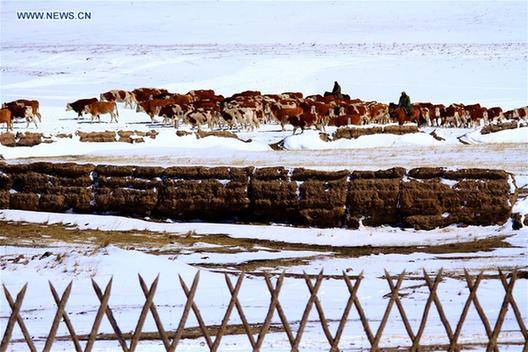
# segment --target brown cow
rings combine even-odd
[[[158,112],[158,116],[162,117],[163,119],[163,123],[165,123],[172,122],[175,128],[179,127],[178,126],[178,119],[184,116],[184,112],[181,106],[177,104],[171,104],[161,107]]]
[[[520,108],[514,110],[516,118],[524,120],[528,120],[528,106]]]
[[[86,106],[98,101],[97,98],[93,97],[95,98],[81,99],[80,99],[74,102],[66,104],[66,111],[71,111],[71,110],[75,111],[78,115],[78,118],[82,117],[82,115],[86,107]]]
[[[361,125],[362,123],[362,119],[360,115],[356,113],[356,114],[345,115],[335,116],[331,117],[329,121],[329,125],[332,126],[340,127],[350,125]]]
[[[274,117],[278,120],[281,125],[282,131],[284,131],[286,122],[290,119],[300,119],[304,112],[304,111],[301,107],[284,108],[277,104],[272,104],[270,107]]]
[[[463,104],[452,104],[445,108],[441,105],[435,105],[435,114],[440,117],[442,126],[447,127],[459,127],[463,125],[465,118],[465,112]]]
[[[197,101],[205,99],[213,99],[215,98],[215,94],[214,90],[192,90],[187,93],[193,97],[193,101]]]
[[[4,108],[9,110],[11,114],[12,119],[19,118],[23,118],[25,119],[27,124],[26,127],[27,129],[29,126],[31,121],[34,123],[36,128],[38,128],[35,117],[32,113],[32,108],[29,106],[25,106],[17,104],[19,103],[13,102],[3,103],[2,107],[4,110]]]
[[[260,91],[255,91],[247,90],[249,91],[244,91],[239,93],[233,94],[230,99],[236,99],[240,97],[249,98],[260,98],[262,95]]]
[[[420,108],[417,106],[412,105],[412,110],[410,116],[408,116],[407,112],[401,107],[393,103],[389,103],[389,114],[391,118],[395,121],[397,121],[400,126],[407,122],[413,122],[418,125],[422,122],[419,120],[423,119]]]
[[[95,102],[86,106],[85,112],[91,114],[92,122],[96,116],[100,122],[100,115],[108,113],[111,117],[110,122],[118,122],[117,116],[119,116],[116,101],[112,102]]]
[[[493,107],[487,110],[488,116],[488,120],[492,122],[497,121],[502,122],[505,118],[502,109],[499,107]]]
[[[179,105],[181,106],[190,104],[192,99],[191,95],[184,95],[174,94],[169,97],[171,98],[162,99],[158,99],[154,98],[150,100],[143,101],[138,103],[136,108],[136,112],[144,112],[149,115],[152,121],[154,121],[154,117],[159,115],[160,109],[165,106],[172,105]]]
[[[107,92],[100,94],[100,100],[102,101],[106,101],[110,102],[113,101],[118,102],[122,102],[124,103],[124,107],[127,108],[127,106],[132,109],[133,107],[133,103],[137,103],[134,98],[134,96],[131,92],[123,90],[112,90]]]
[[[6,123],[6,131],[7,133],[10,129],[13,130],[12,118],[11,111],[7,108],[3,108],[1,109],[0,110],[0,123]]]
[[[376,123],[382,124],[389,123],[390,119],[388,113],[388,106],[384,104],[378,103],[373,103],[368,106],[369,112],[369,114],[371,118],[371,122]]]
[[[158,95],[163,93],[167,93],[169,92],[165,89],[149,88],[139,88],[135,89],[131,92],[135,101],[138,103],[149,100],[153,98],[153,96]]]
[[[34,121],[34,117],[38,117],[39,122],[41,122],[41,115],[39,111],[39,102],[36,100],[31,100],[19,99],[15,101],[14,102],[20,106],[25,107],[31,107],[31,114]]]
[[[488,114],[486,108],[480,106],[480,104],[473,104],[464,106],[465,114],[464,113],[465,121],[465,125],[469,127],[471,126],[476,127],[484,123],[488,123]]]
[[[323,127],[322,124],[322,120],[318,118],[317,113],[317,109],[313,103],[301,102],[300,106],[303,110],[303,114],[299,117],[294,115],[288,117],[288,121],[293,127],[293,134],[295,134],[297,129],[300,128],[302,134],[306,128],[310,128],[308,127],[314,126],[322,131]]]

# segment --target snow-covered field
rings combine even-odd
[[[335,79],[353,97],[384,102],[396,101],[403,89],[416,101],[477,103],[509,109],[528,105],[528,43],[527,2],[464,1],[384,2],[295,2],[45,1],[0,1],[0,101],[28,98],[40,100],[43,121],[37,129],[17,123],[14,131],[38,131],[50,136],[78,131],[157,130],[159,135],[140,144],[114,143],[79,143],[78,136],[32,147],[0,147],[0,154],[11,163],[41,160],[166,166],[181,165],[285,166],[324,169],[380,169],[398,166],[482,167],[503,169],[513,173],[520,189],[528,184],[528,127],[483,135],[476,129],[435,129],[442,142],[430,135],[434,128],[425,128],[414,134],[362,136],[354,140],[322,141],[317,130],[293,136],[276,125],[266,125],[255,131],[235,131],[242,140],[214,137],[176,136],[174,127],[151,121],[147,115],[119,106],[120,123],[93,123],[64,110],[66,103],[117,88],[158,87],[181,93],[193,89],[211,89],[226,96],[242,90],[259,90],[266,94],[301,90],[306,96],[330,90]],[[382,275],[385,268],[394,275],[405,269],[413,279],[403,282],[404,306],[416,331],[429,290],[418,278],[423,268],[431,274],[444,267],[446,278],[440,283],[438,295],[453,326],[469,293],[461,273],[466,267],[473,276],[483,269],[487,274],[477,294],[493,326],[502,302],[503,287],[495,275],[497,268],[527,270],[528,229],[513,230],[511,222],[493,227],[451,227],[429,231],[363,227],[358,230],[297,228],[279,225],[268,226],[200,223],[161,223],[113,216],[41,213],[0,210],[0,281],[14,293],[26,282],[30,283],[21,313],[33,337],[47,336],[55,309],[46,281],[51,280],[61,293],[71,279],[75,281],[67,309],[79,334],[88,334],[98,305],[89,280],[93,277],[102,286],[112,277],[114,283],[110,304],[123,331],[133,330],[144,300],[136,275],[141,272],[148,284],[160,273],[160,282],[155,300],[166,329],[176,329],[185,299],[176,277],[180,273],[189,285],[197,269],[202,273],[196,299],[207,323],[219,324],[230,298],[221,272],[250,265],[254,269],[241,286],[240,299],[250,322],[263,321],[270,300],[261,271],[317,274],[322,268],[327,276],[318,295],[334,333],[349,294],[343,281],[335,278],[344,270],[350,275],[366,274],[358,294],[374,330],[379,323],[390,291]],[[204,241],[181,249],[178,244],[153,249],[112,243],[104,246],[92,244],[91,239],[43,238],[40,243],[6,234],[12,225],[24,223],[85,231],[101,231],[112,238],[112,234],[142,232],[153,238],[166,235],[187,236],[190,232]],[[279,299],[295,331],[309,295],[303,279],[287,277]],[[16,11],[91,11],[92,20],[18,20]],[[329,349],[313,308],[301,345],[303,352]],[[356,315],[352,313],[340,345],[343,350],[361,350],[369,346]],[[403,326],[394,310],[382,340],[384,346],[410,345]],[[479,342],[487,338],[477,313],[471,308],[462,332],[462,342]],[[434,308],[422,341],[426,344],[449,343]],[[523,342],[511,310],[505,319],[501,341]],[[290,343],[284,333],[271,333],[266,339],[262,350],[287,351]],[[223,338],[220,351],[248,351],[247,337],[236,335]],[[528,280],[520,279],[513,292],[526,322]],[[208,350],[202,339],[184,339],[177,351]],[[141,341],[137,350],[156,351],[164,349],[160,341]],[[0,300],[0,333],[10,313],[3,296]],[[115,351],[117,341],[95,343],[96,351]],[[514,212],[528,213],[525,193],[514,206]],[[71,351],[72,343],[58,342],[53,350]],[[219,235],[236,244],[209,243]],[[154,322],[149,316],[143,331],[155,331]],[[9,345],[11,351],[24,350],[23,342]],[[269,145],[281,141],[285,150],[275,151]],[[507,345],[500,350],[522,350],[522,345]],[[236,241],[257,243],[250,251]],[[112,332],[105,318],[100,331]],[[482,247],[467,249],[468,243],[481,243]],[[187,326],[198,325],[191,313]],[[68,334],[63,323],[57,335]],[[14,339],[21,339],[20,331],[15,327]]]
[[[445,308],[448,319],[455,324],[468,294],[462,275],[462,268],[467,268],[473,276],[482,270],[493,276],[497,267],[507,270],[517,267],[525,267],[527,230],[512,232],[510,223],[500,227],[484,228],[464,228],[464,233],[473,235],[470,240],[505,235],[508,246],[467,252],[457,252],[456,247],[445,253],[430,253],[426,249],[409,254],[390,253],[361,255],[357,257],[335,257],[328,252],[300,250],[277,253],[260,250],[256,252],[222,254],[204,249],[193,255],[191,250],[178,255],[152,254],[110,246],[105,247],[81,245],[68,242],[36,248],[4,246],[1,260],[3,281],[13,292],[21,287],[26,281],[30,282],[23,309],[24,316],[30,318],[27,325],[34,336],[46,336],[54,311],[46,281],[51,280],[61,292],[71,279],[75,281],[68,309],[78,333],[88,333],[98,304],[89,283],[92,277],[102,286],[113,276],[113,289],[110,304],[123,331],[133,330],[144,300],[136,276],[138,272],[150,283],[158,273],[161,277],[155,300],[167,329],[175,329],[183,308],[184,296],[176,281],[176,275],[180,274],[189,284],[200,265],[244,263],[249,260],[314,257],[306,263],[285,267],[288,273],[301,273],[316,274],[323,268],[325,275],[333,275],[324,281],[319,296],[332,330],[336,329],[337,324],[348,296],[344,282],[334,276],[346,271],[350,276],[364,272],[365,277],[358,295],[375,330],[388,301],[382,297],[390,291],[382,276],[386,268],[393,276],[406,269],[410,278],[419,278],[423,267],[432,275],[443,267],[446,277],[440,285],[438,294]],[[45,214],[17,211],[2,211],[2,220],[50,224],[59,222],[81,229],[97,228],[114,231],[137,230],[163,231],[177,235],[193,229],[194,236],[211,234],[213,230],[237,237],[285,240],[294,230],[275,226],[259,229],[255,227],[233,225],[231,230],[204,224],[154,224],[107,216],[80,216],[68,214]],[[361,229],[360,234],[348,230],[348,237],[365,236],[370,239],[358,245],[364,246],[424,245],[429,246],[452,242],[454,237],[460,235],[460,229],[452,227],[428,234],[384,228],[380,229]],[[230,297],[221,274],[201,269],[201,278],[196,301],[203,313],[206,323],[219,323]],[[245,281],[239,297],[250,322],[263,321],[269,299],[264,280],[253,273]],[[309,294],[303,279],[287,278],[280,296],[280,300],[286,314],[296,328]],[[402,287],[404,305],[415,330],[418,325],[428,292],[422,280],[407,280]],[[478,296],[493,325],[498,313],[502,288],[499,281],[492,276],[481,283]],[[358,318],[353,314],[341,344],[344,350],[360,349],[369,343],[360,331]],[[301,345],[303,350],[316,351],[327,348],[314,310],[307,328],[306,342]],[[476,312],[471,310],[460,341],[475,342],[486,336]],[[383,339],[387,345],[395,346],[408,343],[399,319],[391,319]],[[424,343],[439,344],[447,342],[441,323],[433,312],[424,336]],[[501,340],[508,342],[522,341],[511,311],[506,319]],[[310,241],[310,229],[296,234],[314,244],[336,244],[332,239],[339,241],[339,230],[321,230],[320,241]],[[266,340],[265,350],[288,348],[285,334],[273,333]],[[519,280],[513,291],[519,307],[526,307],[527,280]],[[245,336],[225,338],[223,346],[228,350],[246,350]],[[200,349],[201,340],[184,340],[183,345],[192,350]],[[154,321],[148,319],[143,331],[155,331]],[[156,346],[143,342],[139,345],[147,351]],[[339,243],[341,247],[357,245],[356,241]],[[95,343],[98,349],[105,350],[109,343]],[[102,331],[111,333],[111,327],[104,321]],[[197,326],[196,319],[192,315],[187,326]],[[0,316],[5,320],[7,307],[3,306]],[[64,325],[59,331],[59,335],[67,334]],[[280,264],[271,271],[281,272],[282,268]],[[58,344],[67,351],[68,344]],[[13,344],[13,351],[22,344]],[[239,322],[238,318],[233,318],[232,322]]]

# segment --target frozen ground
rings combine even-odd
[[[26,97],[39,99],[44,120],[38,130],[49,134],[107,130],[159,130],[158,139],[139,145],[80,144],[67,140],[31,148],[0,148],[3,158],[47,157],[77,161],[175,165],[278,165],[326,168],[370,169],[402,166],[497,167],[521,174],[528,165],[527,133],[520,131],[486,137],[470,130],[436,131],[447,139],[440,142],[425,134],[397,137],[366,136],[357,140],[323,144],[314,132],[288,139],[285,145],[290,151],[277,153],[271,151],[267,144],[278,142],[292,132],[280,132],[276,125],[266,126],[256,132],[237,132],[242,139],[252,139],[251,143],[220,140],[211,137],[197,142],[193,137],[176,138],[172,127],[150,122],[147,115],[120,108],[120,122],[116,124],[90,122],[76,119],[74,112],[64,112],[66,103],[116,88],[161,87],[183,93],[191,89],[210,88],[223,95],[254,88],[266,93],[300,90],[307,95],[327,91],[337,79],[347,94],[367,100],[395,101],[404,88],[415,101],[480,103],[489,107],[499,105],[506,109],[523,106],[528,103],[527,70],[526,4],[522,2],[414,2],[409,6],[396,2],[280,2],[231,3],[205,2],[199,5],[187,2],[3,2],[2,6],[2,54],[0,101]],[[44,11],[49,10],[92,11],[92,21],[57,21],[17,20],[16,11]],[[477,145],[461,146],[457,138],[467,133],[465,140]],[[15,131],[26,131],[24,124],[16,124]]]
[[[2,88],[0,95],[2,101],[23,97],[37,98],[45,106],[63,107],[69,101],[98,94],[109,89],[156,86],[182,92],[192,89],[208,88],[227,95],[250,88],[268,92],[301,91],[308,95],[331,89],[334,80],[338,80],[347,94],[364,99],[386,102],[397,100],[401,90],[406,90],[415,101],[481,103],[487,106],[519,107],[527,104],[527,41],[526,29],[527,7],[525,2],[413,2],[411,6],[397,2],[205,2],[198,5],[191,2],[124,2],[120,1],[58,2],[2,1]],[[81,21],[17,20],[16,11],[50,11],[92,11],[92,20]],[[47,120],[59,117],[46,114]]]
[[[387,303],[388,285],[382,277],[384,268],[394,275],[405,269],[414,280],[405,281],[402,287],[402,299],[413,328],[417,329],[428,290],[419,278],[423,267],[431,274],[444,267],[446,278],[441,282],[438,294],[450,321],[455,325],[468,293],[461,269],[468,269],[473,276],[483,269],[488,274],[481,284],[478,296],[493,325],[500,307],[502,288],[493,271],[498,267],[505,269],[526,268],[526,229],[512,232],[511,223],[501,227],[465,228],[463,232],[474,232],[489,237],[505,235],[505,246],[464,252],[456,247],[436,253],[418,246],[412,254],[401,254],[396,251],[344,257],[313,247],[275,253],[268,250],[263,243],[257,252],[218,253],[218,248],[200,244],[177,254],[164,254],[162,246],[158,255],[112,246],[104,247],[72,242],[65,236],[61,242],[27,247],[5,245],[0,260],[2,267],[2,280],[12,292],[19,289],[26,280],[30,282],[22,313],[33,336],[46,336],[54,311],[46,280],[51,280],[61,292],[73,277],[75,285],[67,308],[78,333],[88,333],[97,307],[97,302],[90,286],[90,279],[94,278],[103,286],[111,276],[114,284],[110,304],[123,331],[133,330],[144,300],[135,276],[138,272],[150,283],[159,272],[161,278],[155,299],[166,329],[175,329],[183,307],[184,297],[175,276],[180,273],[189,284],[196,270],[202,267],[231,265],[257,259],[263,260],[261,267],[253,271],[245,281],[239,296],[250,323],[264,319],[269,299],[264,282],[257,272],[264,271],[317,274],[322,268],[327,276],[318,294],[333,332],[336,328],[348,295],[343,281],[337,278],[344,270],[349,275],[358,275],[363,270],[365,277],[358,295],[374,330]],[[96,228],[114,231],[134,229],[152,231],[152,238],[161,229],[159,224],[143,222],[142,226],[107,216],[79,216],[63,214],[44,216],[38,213],[3,210],[2,221],[20,221],[50,224],[61,222],[72,228]],[[196,300],[208,324],[219,323],[229,299],[223,276],[215,270],[202,269],[200,283]],[[280,296],[280,301],[295,331],[309,293],[302,278],[294,277],[287,278]],[[395,243],[379,234],[385,232],[411,247],[418,238],[437,237],[435,244],[450,243],[449,234],[457,232],[455,227],[444,230],[443,240],[437,235],[411,231],[368,229],[349,233],[350,237],[366,234],[379,246],[391,246]],[[340,346],[346,351],[360,349],[368,344],[362,333],[357,317],[353,311]],[[314,309],[311,314],[302,350],[319,351],[327,347]],[[253,238],[282,240],[288,231],[278,226],[261,228],[233,225],[241,238],[251,238],[260,231],[269,234]],[[476,312],[472,308],[464,327],[461,341],[474,343],[486,335]],[[439,344],[448,342],[434,308],[424,336],[424,343]],[[409,343],[398,319],[390,319],[383,340],[385,345],[396,346]],[[523,341],[510,310],[500,338],[504,342]],[[273,333],[266,339],[265,350],[287,350],[287,337],[282,333]],[[247,347],[244,335],[226,337],[222,345],[227,350],[244,351]],[[513,292],[519,307],[526,307],[526,280],[519,280]],[[174,236],[184,234],[190,229],[186,225],[170,224],[163,229]],[[184,350],[202,350],[200,339],[183,341]],[[141,350],[159,350],[159,343],[140,342]],[[96,343],[98,350],[118,347],[116,342]],[[198,224],[193,236],[207,235],[209,229]],[[8,311],[4,304],[0,312],[0,323],[5,324]],[[148,319],[143,331],[155,331],[154,321]],[[297,258],[302,260],[297,264],[281,263],[281,259]],[[111,332],[111,328],[105,320],[100,331]],[[197,326],[195,318],[191,315],[187,326]],[[57,350],[68,349],[68,344],[59,342]],[[64,325],[59,331],[59,335],[67,334]],[[521,350],[521,346],[512,346],[507,350]],[[345,249],[354,242],[343,244],[340,250]],[[296,234],[304,238],[308,234],[301,231]],[[14,343],[12,349],[21,348],[21,344]],[[230,322],[240,322],[237,317]]]
[[[519,186],[528,184],[528,142],[524,129],[484,136],[471,129],[436,130],[446,141],[440,142],[425,133],[400,137],[369,137],[323,145],[313,131],[294,137],[272,125],[255,132],[238,132],[241,139],[252,139],[251,144],[209,137],[198,141],[193,136],[176,138],[173,128],[150,122],[147,115],[119,107],[120,123],[90,123],[64,111],[66,103],[116,88],[163,87],[176,92],[211,88],[224,95],[255,88],[265,93],[301,91],[307,95],[330,90],[334,79],[340,82],[344,92],[366,100],[395,101],[403,89],[416,101],[475,103],[509,109],[527,105],[527,2],[279,2],[138,2],[116,1],[66,2],[1,1],[0,6],[1,44],[0,101],[28,98],[40,100],[43,122],[37,130],[49,134],[122,129],[159,130],[159,137],[141,144],[84,144],[67,140],[31,148],[0,148],[0,154],[10,161],[43,160],[146,165],[277,165],[329,169],[379,169],[398,166],[490,167],[514,172]],[[123,331],[133,330],[143,302],[136,275],[140,272],[149,284],[159,272],[161,279],[155,300],[167,329],[176,327],[183,305],[183,295],[175,275],[180,274],[189,282],[198,268],[202,271],[197,301],[207,323],[219,323],[229,299],[221,272],[251,265],[255,272],[244,281],[240,297],[250,321],[263,320],[269,299],[263,279],[257,274],[263,270],[316,273],[323,268],[330,277],[324,281],[319,294],[333,333],[347,298],[344,283],[334,277],[344,270],[351,275],[366,272],[359,296],[375,330],[387,302],[388,284],[380,278],[385,267],[394,275],[405,268],[415,279],[424,267],[431,274],[443,266],[448,276],[440,285],[439,295],[451,323],[457,320],[468,291],[460,275],[465,267],[475,274],[482,270],[526,268],[527,230],[513,231],[510,224],[486,228],[448,228],[427,233],[386,228],[363,228],[359,231],[299,229],[293,227],[156,223],[112,217],[2,211],[0,226],[0,279],[14,294],[24,282],[30,282],[22,312],[31,333],[40,338],[48,333],[54,309],[46,282],[50,278],[61,292],[71,279],[75,280],[68,309],[78,333],[88,333],[95,314],[96,300],[89,281],[93,277],[103,286],[112,275],[115,279],[110,304]],[[155,256],[154,250],[120,245],[100,246],[85,238],[69,241],[68,237],[32,242],[6,236],[5,232],[20,221],[50,224],[69,223],[87,233],[95,227],[105,231],[110,238],[120,230],[145,231],[152,239],[172,233],[177,237],[194,229],[201,242],[221,232],[230,240],[259,243],[251,252],[237,242],[222,253],[223,244],[200,243],[177,252],[178,244]],[[281,294],[281,301],[295,331],[309,293],[303,280],[289,276]],[[411,280],[403,283],[404,305],[416,331],[428,291],[421,281]],[[16,20],[16,11],[92,11],[92,21],[58,21]],[[495,276],[484,278],[478,296],[493,325],[500,306],[503,289]],[[356,315],[353,311],[340,345],[343,350],[359,350],[368,345]],[[327,349],[314,309],[300,348],[312,352]],[[394,310],[383,343],[386,347],[410,344]],[[473,307],[462,332],[463,342],[484,341],[485,332]],[[422,341],[433,344],[448,342],[434,309]],[[453,244],[451,250],[434,253],[434,248],[470,238],[489,242],[484,248],[467,251]],[[510,310],[503,327],[502,341],[523,341]],[[285,333],[274,333],[265,338],[265,350],[289,351]],[[238,335],[224,337],[221,350],[247,351],[247,338]],[[527,307],[527,280],[519,280],[513,293],[520,307]],[[182,340],[182,351],[206,350],[202,340]],[[160,342],[141,341],[138,350],[160,351]],[[2,298],[0,306],[0,332],[4,328],[9,310]],[[96,342],[96,351],[116,350],[117,342]],[[268,145],[286,138],[286,151],[272,151]],[[57,343],[56,350],[72,350],[70,343]],[[144,331],[155,331],[154,322],[149,318]],[[509,345],[500,350],[522,350],[522,346]],[[24,345],[15,342],[9,348],[18,352]],[[101,331],[112,331],[104,318]],[[26,131],[24,124],[16,124],[15,131]],[[193,314],[187,326],[197,326]],[[331,251],[315,245],[334,245]],[[526,202],[515,205],[526,212]],[[67,334],[63,324],[58,335]],[[460,144],[458,136],[471,144]],[[279,253],[275,246],[288,247]]]

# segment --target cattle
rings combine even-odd
[[[132,109],[134,103],[138,103],[135,100],[134,96],[131,92],[123,90],[112,90],[107,92],[100,94],[100,99],[101,101],[105,101],[112,102],[110,101],[120,102],[124,103],[124,107],[127,108],[127,106]]]
[[[197,101],[207,99],[213,99],[215,98],[215,94],[214,90],[192,90],[187,93],[193,97],[193,101]]]
[[[40,123],[42,121],[40,112],[39,111],[39,102],[36,100],[17,99],[19,100],[13,101],[17,104],[23,107],[30,107],[31,109],[31,114],[33,118],[37,117]]]
[[[405,123],[409,122],[413,122],[419,125],[425,121],[423,118],[420,108],[417,106],[412,106],[412,112],[408,115],[405,109],[393,103],[389,103],[389,114],[391,118],[395,121],[397,121],[399,125],[403,125]]]
[[[7,124],[6,125],[6,131],[7,133],[10,129],[13,130],[12,118],[11,111],[7,108],[3,108],[1,109],[0,110],[0,124],[3,123]]]
[[[447,107],[440,105],[435,105],[435,115],[440,117],[442,126],[447,127],[461,127],[464,121],[465,115],[464,105],[460,104],[452,104]]]
[[[493,122],[496,121],[502,122],[505,118],[502,109],[499,107],[492,107],[487,110],[488,116],[488,120]]]
[[[249,130],[253,130],[260,127],[260,125],[256,111],[254,109],[245,107],[231,107],[229,108],[224,108],[220,116],[231,126],[233,126],[233,123],[236,122],[243,128]]]
[[[183,116],[184,112],[181,106],[177,104],[169,104],[171,105],[166,105],[160,108],[157,115],[163,118],[163,123],[165,123],[172,122],[175,128],[179,127],[178,126],[178,118],[179,120]]]
[[[249,91],[244,91],[239,93],[233,94],[230,99],[236,99],[241,97],[244,98],[253,98],[253,99],[262,97],[262,95],[260,91],[253,91],[247,90]]]
[[[299,101],[303,100],[303,94],[300,92],[284,92],[286,93],[282,93],[280,96],[285,99],[289,99]]]
[[[430,103],[416,103],[412,105],[414,105],[419,107],[423,118],[424,119],[427,126],[438,126],[437,111],[434,104]]]
[[[334,116],[329,119],[329,125],[332,126],[340,127],[350,125],[361,125],[362,123],[362,119],[360,115],[358,114],[352,114],[350,115],[344,115]]]
[[[100,115],[108,113],[111,117],[110,122],[118,122],[117,116],[119,116],[116,101],[112,102],[95,102],[86,106],[85,112],[90,114],[93,122],[96,116],[100,122]]]
[[[504,118],[506,119],[513,120],[517,120],[521,119],[524,120],[528,120],[528,106],[524,107],[510,110],[503,113]]]
[[[190,104],[193,98],[189,95],[184,95],[172,94],[169,98],[163,99],[158,99],[154,98],[150,100],[143,101],[138,103],[136,108],[136,112],[145,112],[154,122],[154,117],[160,115],[160,109],[165,106],[172,105],[179,105],[181,106]]]
[[[369,112],[365,106],[359,104],[353,105],[355,104],[347,104],[343,105],[339,105],[335,107],[334,111],[335,115],[348,115],[350,116],[355,115],[359,115],[362,122],[362,124],[368,123],[369,121]]]
[[[320,124],[320,129],[324,131],[325,130],[325,126],[329,124],[329,119],[335,115],[333,109],[331,105],[326,103],[317,101],[311,104],[312,106],[311,110],[315,115],[317,123]]]
[[[150,117],[153,122],[154,120],[154,116],[156,116],[159,112],[160,108],[164,106],[173,104],[173,101],[169,99],[154,99],[150,100],[142,101],[138,103],[136,108],[136,112],[145,112]]]
[[[78,118],[81,118],[83,113],[85,110],[86,106],[98,101],[98,99],[94,97],[95,98],[80,99],[66,105],[66,111],[70,111],[72,110],[78,114]]]
[[[148,88],[136,88],[138,89],[134,89],[131,93],[133,97],[135,102],[138,103],[152,99],[154,96],[165,93],[169,93],[166,89]]]
[[[384,104],[378,103],[373,103],[368,105],[369,113],[371,121],[371,122],[376,123],[383,124],[391,122],[389,116],[388,111],[388,106]]]
[[[318,118],[316,106],[312,103],[308,102],[303,102],[299,105],[303,110],[303,115],[299,116],[295,114],[288,116],[287,120],[293,127],[293,134],[295,134],[297,129],[300,128],[302,134],[305,129],[314,126],[322,131],[323,125],[322,119]]]
[[[286,122],[290,119],[300,119],[304,112],[303,108],[297,107],[291,107],[285,108],[278,104],[271,104],[270,107],[272,113],[275,118],[280,124],[283,132],[285,130],[285,126]]]
[[[517,119],[528,120],[528,106],[527,106],[513,110],[515,111],[515,115]]]
[[[183,116],[184,120],[192,126],[192,129],[196,128],[199,132],[201,129],[201,125],[207,123],[208,127],[212,130],[214,126],[213,117],[213,113],[210,111],[200,111],[193,109],[189,109]]]
[[[15,102],[10,102],[8,103],[4,103],[2,106],[3,109],[7,109],[10,111],[12,119],[20,118],[24,118],[26,121],[26,127],[27,129],[32,121],[37,129],[38,128],[35,117],[32,112],[32,107],[28,106],[24,106],[19,104]]]
[[[464,124],[466,125],[470,125],[475,127],[488,122],[488,114],[486,108],[480,106],[480,104],[472,104],[464,106],[465,113],[464,115],[465,119]]]

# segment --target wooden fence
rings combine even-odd
[[[523,351],[528,351],[528,333],[519,308],[512,294],[518,275],[516,269],[508,275],[499,270],[498,277],[504,289],[501,307],[494,325],[491,324],[477,297],[477,291],[483,277],[483,272],[473,278],[465,271],[465,279],[469,293],[456,324],[452,325],[446,317],[437,289],[443,277],[441,269],[433,279],[424,270],[423,277],[429,292],[418,329],[413,331],[401,300],[399,291],[405,277],[405,271],[393,278],[386,271],[384,276],[390,290],[388,302],[381,321],[376,330],[372,329],[357,293],[363,279],[363,275],[352,278],[343,273],[342,277],[348,289],[349,297],[334,335],[329,328],[329,323],[317,294],[324,279],[322,270],[314,279],[304,273],[304,279],[310,294],[297,330],[293,331],[278,297],[285,278],[284,272],[280,275],[274,285],[268,273],[263,276],[271,297],[265,320],[255,325],[248,322],[238,295],[245,276],[241,273],[234,284],[226,273],[225,279],[231,298],[223,318],[219,326],[212,327],[205,324],[200,310],[194,300],[200,276],[199,271],[189,287],[180,276],[180,283],[187,299],[176,331],[170,332],[166,331],[158,313],[154,300],[159,278],[155,279],[149,287],[140,275],[139,282],[145,298],[134,332],[126,334],[122,332],[108,303],[112,288],[112,279],[103,290],[93,279],[92,284],[100,303],[90,334],[84,336],[78,335],[66,310],[72,287],[71,282],[60,296],[50,281],[49,285],[57,308],[55,316],[44,345],[43,351],[50,351],[57,338],[58,325],[63,321],[69,333],[67,337],[73,344],[76,352],[92,351],[94,343],[103,336],[98,333],[102,321],[105,315],[114,331],[113,338],[119,342],[122,351],[127,352],[135,351],[142,336],[142,330],[149,311],[157,327],[157,336],[166,351],[175,351],[184,334],[186,322],[191,312],[195,315],[198,325],[198,337],[202,337],[210,351],[219,351],[222,338],[229,330],[229,320],[234,310],[238,312],[242,325],[242,333],[246,335],[248,340],[247,350],[260,351],[266,336],[272,329],[272,318],[276,312],[280,318],[281,328],[287,336],[292,351],[299,351],[301,343],[311,310],[315,306],[321,326],[328,344],[328,351],[339,351],[339,345],[352,308],[356,310],[370,347],[365,349],[372,351],[381,351],[380,342],[394,305],[396,305],[406,332],[412,344],[404,349],[414,351],[434,348],[451,351],[459,351],[462,347],[458,341],[470,307],[473,304],[484,327],[487,337],[481,342],[488,351],[498,351],[499,347],[498,339],[509,307],[513,310],[520,332],[524,338]],[[11,309],[11,313],[0,346],[0,352],[6,351],[10,344],[14,326],[18,324],[28,348],[32,352],[37,350],[32,336],[28,330],[21,315],[21,309],[27,287],[26,283],[14,298],[7,288],[3,286],[5,297]],[[447,346],[425,346],[421,342],[431,308],[435,306],[449,342]],[[81,344],[82,340],[86,341],[83,348]]]

